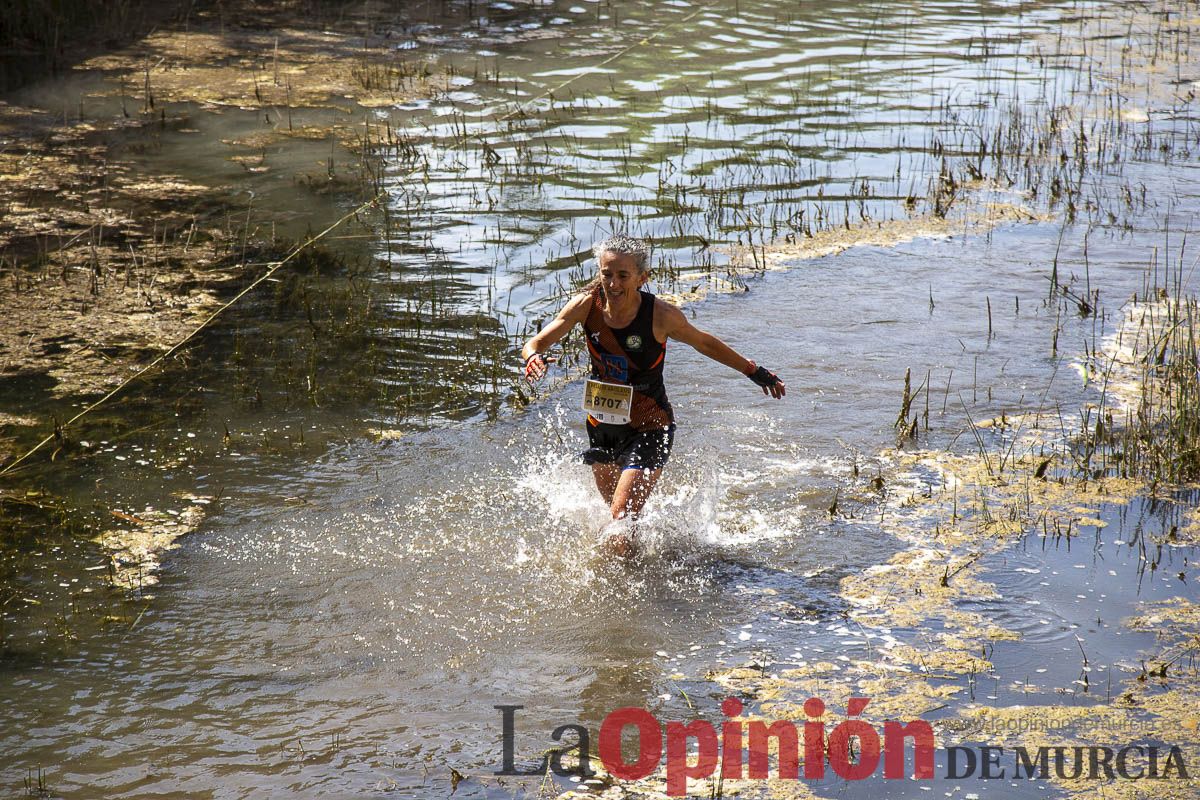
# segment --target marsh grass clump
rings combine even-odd
[[[1112,357],[1113,363],[1136,368],[1136,393],[1123,400],[1124,420],[1114,426],[1112,412],[1100,414],[1085,434],[1086,443],[1110,448],[1117,473],[1125,477],[1142,477],[1157,483],[1182,484],[1200,480],[1200,330],[1200,301],[1195,297],[1170,297],[1161,289],[1155,299],[1132,302]]]
[[[432,75],[428,62],[419,63],[399,60],[385,62],[369,60],[365,57],[351,68],[351,74],[361,87],[368,92],[380,92],[395,95],[406,93],[414,93],[420,89],[421,82]]]

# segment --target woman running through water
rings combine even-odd
[[[581,293],[573,297],[551,322],[524,345],[521,352],[526,380],[535,381],[547,374],[543,354],[578,324],[584,328],[592,371],[584,390],[590,448],[583,455],[584,462],[591,465],[595,481],[615,520],[637,518],[669,458],[676,426],[662,377],[667,339],[684,342],[705,356],[738,371],[775,398],[783,398],[787,387],[775,374],[738,354],[720,339],[691,325],[679,309],[640,288],[649,280],[649,248],[645,241],[618,234],[594,245],[593,251],[599,266],[597,278]],[[614,554],[624,556],[633,552],[632,527],[629,534],[614,533],[605,544]]]

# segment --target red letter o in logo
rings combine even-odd
[[[636,780],[647,776],[652,773],[660,762],[662,751],[662,731],[657,719],[643,708],[626,707],[615,710],[606,716],[600,727],[599,738],[599,753],[604,767],[611,774],[623,780]],[[623,760],[621,741],[623,729],[629,725],[637,726],[639,738],[639,757],[631,766]]]

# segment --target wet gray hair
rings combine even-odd
[[[616,234],[596,243],[591,250],[598,263],[604,252],[610,252],[615,254],[632,256],[639,272],[644,273],[648,272],[649,266],[650,246],[645,240],[628,236],[623,234]]]

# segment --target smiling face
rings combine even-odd
[[[622,305],[637,297],[636,291],[647,281],[648,274],[639,269],[636,259],[633,255],[616,253],[606,250],[599,258],[599,277],[606,298],[610,304]]]

